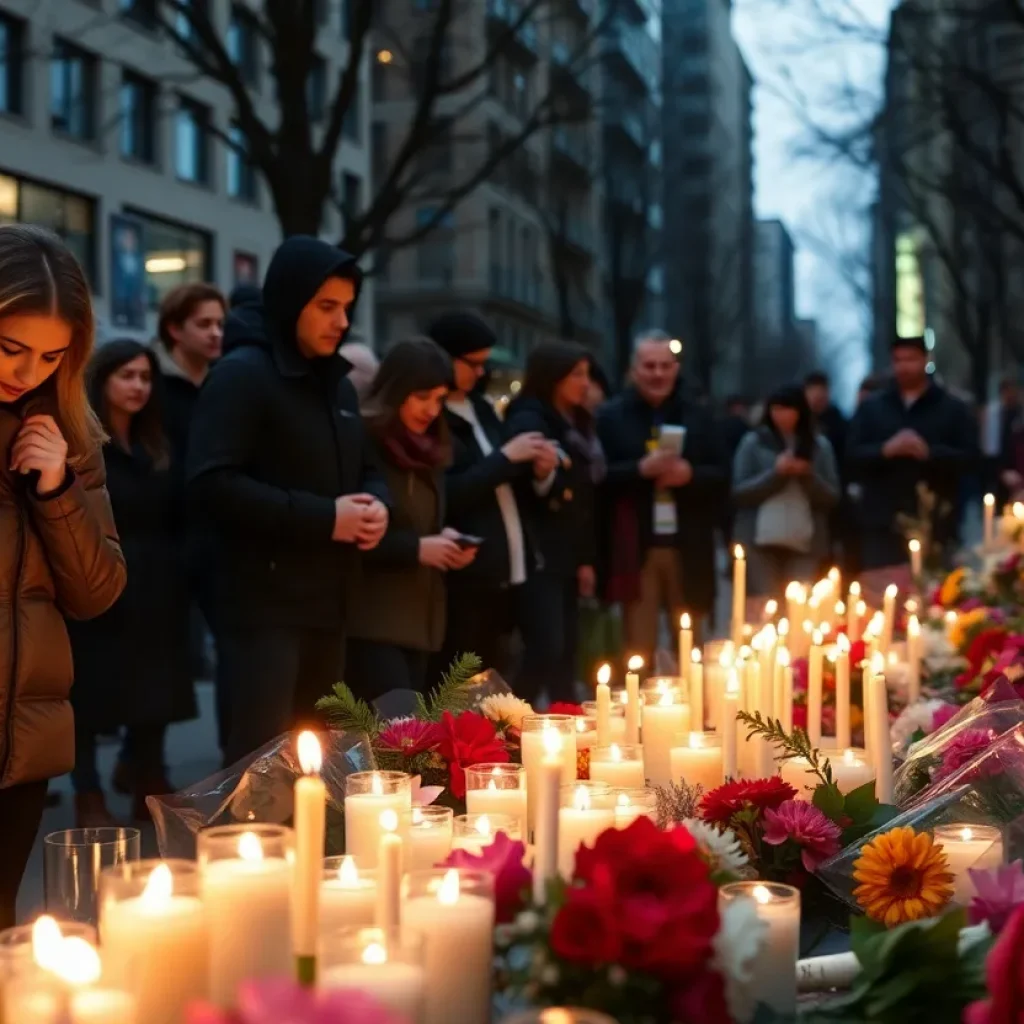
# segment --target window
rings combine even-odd
[[[357,217],[362,209],[362,180],[359,176],[346,172],[342,176],[341,205],[344,222],[344,230],[348,229],[350,221]]]
[[[120,91],[121,145],[122,156],[147,164],[155,164],[157,159],[155,126],[158,118],[157,105],[157,88],[154,83],[126,69],[122,74],[122,83]]]
[[[490,276],[489,280],[491,292],[500,293],[502,288],[501,252],[502,232],[501,210],[493,206],[489,211],[489,234],[488,241],[490,257]]]
[[[209,183],[209,163],[210,138],[209,125],[210,115],[209,108],[192,100],[182,97],[179,101],[179,107],[175,122],[175,172],[180,180],[201,184]]]
[[[23,80],[25,56],[24,22],[0,13],[0,112],[17,115],[23,114]]]
[[[447,118],[439,118],[434,121],[429,140],[421,149],[417,157],[418,171],[422,174],[446,173],[452,170],[452,146],[450,136],[452,128],[451,120]]]
[[[91,140],[95,138],[95,116],[97,93],[97,62],[95,57],[60,39],[55,39],[50,65],[50,103],[51,125],[53,130],[81,140]]]
[[[325,115],[327,99],[327,64],[323,57],[313,55],[307,79],[307,99],[308,115],[312,121],[322,120]]]
[[[421,207],[416,211],[417,228],[422,229],[434,224],[428,235],[418,243],[418,274],[420,281],[442,284],[452,284],[455,274],[455,245],[454,218],[451,211],[438,217],[438,210],[433,207]]]
[[[258,198],[257,172],[247,155],[247,140],[239,125],[233,123],[228,131],[231,144],[227,149],[226,170],[228,195],[232,198],[255,204]]]
[[[362,120],[361,116],[362,92],[358,79],[345,113],[343,123],[343,134],[346,139],[357,143],[361,141],[361,130]]]
[[[149,308],[155,311],[166,294],[178,285],[212,280],[211,239],[207,233],[184,225],[154,217],[138,210],[125,211],[143,224],[147,296]]]
[[[256,21],[251,11],[241,4],[236,3],[232,5],[226,40],[226,47],[228,54],[238,70],[240,76],[247,85],[254,86],[258,84],[260,68],[259,32]]]
[[[383,177],[389,165],[387,127],[386,122],[374,121],[371,130],[371,161],[372,175],[375,180]]]
[[[158,24],[157,12],[158,0],[119,0],[119,9],[122,16],[145,28],[154,29]]]
[[[96,236],[95,231],[95,203],[92,199],[49,186],[0,173],[0,224],[22,222],[46,227],[60,236],[79,261],[88,279],[95,283]]]

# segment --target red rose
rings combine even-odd
[[[973,639],[968,648],[966,655],[967,660],[976,675],[980,672],[989,657],[999,653],[1006,644],[1009,636],[1008,631],[1001,627],[993,627],[982,631]]]
[[[670,1004],[674,1021],[699,1021],[703,1024],[734,1024],[727,1005],[724,979],[717,971],[705,969],[675,987],[671,997]]]
[[[550,937],[552,949],[557,956],[572,963],[596,966],[618,962],[621,952],[621,942],[618,930],[613,893],[604,886],[568,889],[566,902],[558,911],[553,922]]]
[[[867,655],[866,645],[863,640],[857,640],[851,646],[849,660],[851,665],[857,665],[864,661]]]
[[[989,999],[971,1004],[965,1011],[963,1017],[964,1024],[1018,1024],[1024,1017],[1024,907],[1018,907],[1013,913],[988,955],[986,966],[986,976]]]
[[[494,723],[481,715],[470,711],[464,711],[456,718],[446,711],[440,724],[441,735],[438,751],[443,759],[448,763],[450,772],[449,787],[455,799],[464,799],[466,792],[465,768],[478,763],[500,763],[509,761],[508,751],[498,735]]]
[[[796,798],[796,790],[779,776],[766,779],[732,781],[704,795],[700,805],[701,814],[705,821],[724,826],[728,826],[734,815],[743,810],[752,809],[762,812],[768,809],[776,810],[782,803]]]
[[[577,717],[584,715],[584,710],[581,704],[565,702],[554,702],[549,707],[547,713],[553,715],[565,715]]]

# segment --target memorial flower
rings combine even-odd
[[[793,786],[782,780],[780,776],[765,779],[749,780],[739,780],[727,783],[713,790],[704,796],[700,804],[701,815],[705,821],[721,825],[729,825],[735,815],[744,810],[764,811],[777,808],[786,801],[794,799],[797,794]]]
[[[525,894],[530,888],[532,876],[524,864],[525,846],[521,841],[511,839],[503,832],[497,832],[492,843],[476,854],[468,850],[454,850],[444,862],[443,866],[490,872],[494,878],[496,913],[496,923],[503,924],[512,921],[523,907]]]
[[[407,758],[411,758],[436,748],[441,740],[441,732],[439,726],[435,723],[409,717],[391,720],[384,725],[377,737],[378,748],[396,752]]]
[[[782,846],[789,843],[799,850],[802,865],[809,872],[814,872],[821,863],[840,850],[842,830],[819,809],[806,801],[788,800],[775,809],[770,808],[764,811],[764,826],[763,841],[769,845]]]
[[[941,749],[941,760],[935,771],[934,780],[938,781],[951,775],[989,747],[993,739],[992,731],[984,729],[965,729],[949,740]]]
[[[695,839],[698,847],[708,863],[712,873],[727,872],[735,875],[747,867],[749,860],[736,835],[731,829],[721,828],[696,818],[685,819],[680,823]]]
[[[969,869],[969,876],[974,887],[975,894],[968,909],[968,918],[972,924],[987,923],[994,934],[1001,932],[1016,909],[1024,904],[1024,869],[1020,860],[988,870]]]
[[[963,1024],[1016,1024],[1024,1018],[1024,907],[1020,907],[1014,911],[988,956],[986,963],[986,976],[989,998],[972,1004],[966,1010],[963,1016]]]
[[[465,711],[456,717],[449,712],[444,713],[440,726],[441,737],[437,750],[449,767],[449,790],[456,799],[464,800],[466,792],[465,768],[478,763],[501,763],[510,761],[507,748],[498,735],[494,723],[481,715],[471,711]]]

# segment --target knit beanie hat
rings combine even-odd
[[[427,331],[428,336],[452,358],[459,358],[469,354],[492,348],[496,345],[497,339],[493,330],[480,318],[473,313],[453,312],[442,315],[431,324]]]

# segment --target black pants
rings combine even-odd
[[[534,576],[519,590],[517,612],[524,645],[524,656],[521,677],[517,682],[516,693],[525,700],[534,702],[541,692],[546,692],[551,701],[575,701],[576,664],[578,641],[578,586],[576,578],[551,577],[542,573]]]
[[[392,690],[399,689],[422,691],[431,689],[439,680],[427,680],[428,653],[381,642],[350,638],[347,645],[345,663],[345,681],[357,697],[371,701]]]
[[[17,895],[43,815],[48,784],[43,780],[0,789],[0,820],[3,824],[3,838],[0,842],[0,930],[15,925]]]
[[[119,759],[130,765],[133,778],[144,786],[146,782],[161,781],[166,777],[166,767],[164,759],[164,747],[167,725],[160,723],[127,727],[124,732]],[[75,730],[75,765],[71,775],[75,793],[97,792],[103,789],[98,769],[97,758],[97,732],[80,716],[76,715]]]
[[[866,528],[861,535],[861,556],[863,570],[872,570],[890,566],[907,564],[909,559],[907,541],[901,536],[890,530],[874,528]]]
[[[225,628],[218,632],[218,653],[221,677],[229,707],[229,730],[224,752],[224,763],[228,766],[249,755],[275,737],[302,724],[316,722],[315,702],[343,678],[344,636],[343,631],[306,629],[290,627],[255,627],[245,630]]]

